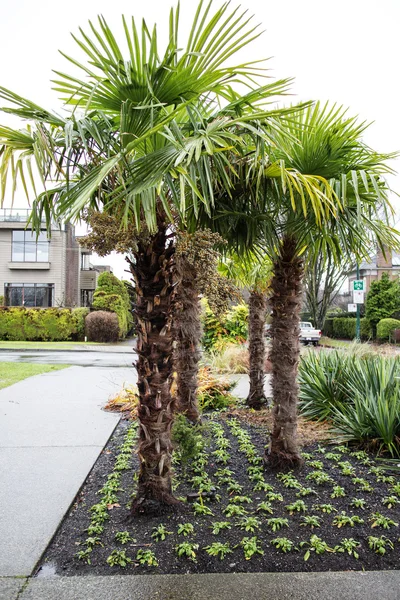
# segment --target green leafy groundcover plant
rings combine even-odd
[[[309,562],[314,570],[373,569],[393,569],[399,566],[400,483],[368,453],[343,446],[311,446],[303,453],[306,463],[302,471],[278,474],[262,467],[264,435],[260,435],[260,429],[233,418],[214,414],[203,418],[209,434],[206,442],[185,466],[177,452],[174,461],[174,488],[178,491],[182,504],[179,510],[127,519],[133,486],[132,478],[138,459],[133,449],[137,432],[136,424],[121,423],[113,439],[96,466],[83,493],[85,498],[63,523],[61,532],[45,558],[54,562],[64,575],[210,572],[226,572],[233,561],[235,571],[302,571]],[[308,475],[314,472],[327,473],[330,481],[302,499],[298,496],[299,490],[307,490]],[[365,496],[366,502],[356,497],[360,481],[367,481],[373,489]],[[217,463],[216,451],[224,451],[228,457],[226,465]],[[352,471],[356,476],[344,476],[343,471]],[[187,498],[188,493],[197,498],[195,502]]]
[[[299,372],[300,392],[300,412],[306,418],[316,420],[331,420],[336,435],[344,441],[351,441],[372,444],[376,450],[389,452],[393,456],[399,456],[400,449],[400,358],[386,358],[381,356],[361,358],[341,352],[336,351],[330,353],[308,354],[302,359]]]
[[[72,340],[79,341],[84,339],[85,324],[84,322],[89,310],[85,308],[78,308],[74,309],[66,308],[43,308],[7,307],[0,307],[0,340],[27,341],[65,341]]]

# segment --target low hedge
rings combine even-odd
[[[356,318],[342,317],[333,319],[333,337],[338,338],[344,339],[348,339],[353,340],[356,336]],[[372,338],[372,330],[371,326],[369,322],[366,318],[360,318],[360,332],[361,338],[366,340]]]
[[[377,338],[382,341],[392,341],[394,332],[395,330],[400,329],[400,320],[395,319],[391,318],[386,318],[378,322],[377,328]]]
[[[71,340],[76,341],[84,339],[85,331],[85,317],[89,314],[89,309],[85,308],[70,309],[68,308],[36,308],[14,307],[0,307],[0,340],[21,341],[67,341]]]

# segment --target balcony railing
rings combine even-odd
[[[31,213],[31,209],[27,209],[23,208],[21,209],[13,208],[11,209],[0,209],[0,222],[27,222]]]

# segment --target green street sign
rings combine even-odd
[[[354,280],[353,283],[353,291],[363,291],[364,289],[364,284],[363,280]]]

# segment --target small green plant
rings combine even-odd
[[[328,546],[329,545],[315,534],[311,536],[309,541],[304,541],[299,544],[301,548],[309,546],[304,555],[304,561],[308,560],[312,552],[316,554],[322,554],[326,552],[334,552],[334,550]]]
[[[249,516],[251,517],[246,517],[241,520],[238,524],[239,527],[247,532],[249,532],[253,533],[258,529],[260,528],[260,520],[255,517],[253,517]]]
[[[246,537],[242,539],[239,545],[243,547],[244,554],[245,560],[249,560],[256,554],[264,555],[264,553],[259,542],[258,538],[255,536],[250,538]]]
[[[338,485],[337,485],[333,487],[333,491],[331,495],[331,498],[337,498],[344,497],[346,496],[345,489],[342,487]]]
[[[193,505],[193,509],[194,513],[198,515],[213,516],[213,513],[210,508],[206,506],[203,502],[194,502]]]
[[[226,465],[229,461],[230,457],[229,453],[222,449],[216,449],[212,454],[216,457],[214,462]]]
[[[237,495],[230,499],[230,502],[236,504],[241,504],[252,503],[252,499],[248,496],[241,496]]]
[[[247,512],[244,507],[240,505],[230,504],[223,510],[223,511],[225,515],[229,518],[232,517],[237,517],[245,515]]]
[[[352,477],[352,483],[353,481],[354,485],[359,486],[360,490],[368,492],[372,492],[374,490],[373,489],[370,483],[366,480],[362,478],[358,477],[354,477],[353,479]]]
[[[231,493],[235,493],[240,494],[241,491],[242,493],[243,487],[239,483],[235,481],[231,481],[228,486],[227,489],[227,491]]]
[[[272,538],[271,542],[274,546],[277,549],[284,553],[291,552],[294,548],[294,544],[292,541],[285,537],[278,537],[273,539]]]
[[[383,555],[386,553],[387,549],[394,550],[394,545],[392,541],[383,535],[379,537],[369,536],[367,539],[369,548],[374,551],[378,554]]]
[[[296,497],[300,498],[301,497],[305,497],[311,495],[317,495],[317,493],[313,488],[307,487],[303,487],[296,493]]]
[[[211,556],[215,556],[222,560],[226,557],[227,554],[232,553],[229,542],[228,542],[224,544],[220,542],[215,542],[212,544],[204,548],[209,555]]]
[[[364,520],[356,515],[351,516],[347,515],[345,511],[342,511],[340,514],[335,516],[333,521],[332,524],[337,527],[340,528],[346,526],[354,527],[357,524],[363,524]]]
[[[163,524],[157,525],[159,526],[153,528],[153,532],[151,536],[156,542],[165,540],[167,535],[171,535],[172,533],[173,532],[167,530],[165,526]]]
[[[183,542],[179,544],[175,548],[178,555],[178,557],[185,557],[194,562],[196,562],[196,552],[199,548],[199,544],[195,543]]]
[[[265,501],[258,503],[256,511],[258,512],[262,512],[268,514],[273,514],[273,509],[270,502]]]
[[[124,568],[133,561],[132,560],[132,559],[127,556],[125,550],[113,550],[111,554],[108,556],[107,560],[107,564],[108,564],[113,567],[114,566],[121,566],[119,567]]]
[[[194,532],[194,526],[190,523],[184,523],[186,524],[182,524],[178,525],[178,529],[177,531],[178,535],[182,535],[186,537],[193,534]]]
[[[307,475],[306,479],[314,481],[317,485],[323,485],[332,481],[331,477],[326,473],[322,471],[314,471]]]
[[[299,524],[302,526],[307,526],[313,529],[316,527],[320,527],[320,521],[321,521],[320,517],[313,515],[307,515],[302,517],[302,522]]]
[[[135,541],[133,539],[128,531],[120,531],[115,534],[115,540],[120,543],[123,544],[127,544],[127,543]]]
[[[355,508],[364,509],[366,508],[366,502],[364,499],[360,498],[353,498],[350,503],[350,506]]]
[[[314,511],[315,510],[319,510],[324,513],[329,514],[330,514],[333,512],[337,512],[337,509],[331,504],[317,504],[313,506]]]
[[[92,552],[93,548],[92,547],[88,547],[84,550],[80,550],[82,551],[77,552],[75,556],[80,560],[85,562],[90,565],[91,563],[90,556]]]
[[[396,496],[392,495],[388,496],[387,496],[382,499],[382,504],[384,504],[389,509],[395,506],[399,503],[399,501]]]
[[[272,486],[264,481],[257,481],[256,485],[252,488],[255,492],[260,491],[268,492],[273,491],[273,486]]]
[[[282,494],[274,492],[267,492],[266,496],[267,500],[271,502],[276,501],[283,501],[283,497]]]
[[[220,522],[213,522],[211,527],[212,529],[212,534],[214,535],[218,535],[222,530],[231,529],[231,524],[227,521],[222,521]]]
[[[341,455],[336,453],[329,452],[325,454],[325,458],[332,461],[337,462],[341,460]]]
[[[314,469],[318,470],[322,470],[324,466],[322,461],[317,460],[313,460],[308,462],[308,466]]]
[[[157,559],[155,555],[151,550],[147,550],[139,549],[137,552],[136,556],[136,560],[142,565],[150,566],[150,567],[154,566],[158,566],[158,562]]]
[[[308,509],[307,506],[303,500],[298,500],[290,504],[285,506],[286,510],[288,510],[289,514],[292,515],[297,512],[297,513],[302,512],[307,512]]]
[[[360,558],[357,550],[360,546],[359,542],[352,538],[344,538],[339,545],[336,546],[334,550],[339,553],[345,553],[345,552],[356,559]]]
[[[305,452],[301,452],[301,455],[305,461],[308,461],[312,459],[312,455],[309,453]]]
[[[267,519],[267,523],[268,527],[270,527],[273,532],[279,531],[282,527],[289,527],[289,523],[288,520],[289,519],[277,517],[279,518],[271,518]]]
[[[398,523],[387,517],[378,512],[376,512],[371,515],[370,521],[372,522],[371,528],[380,527],[387,530],[391,528],[392,527],[398,527]]]
[[[288,472],[290,473],[280,473],[277,475],[277,479],[279,479],[286,488],[293,489],[298,489],[302,487],[301,483],[296,479],[292,473],[293,472]]]
[[[400,482],[393,485],[392,486],[390,491],[397,495],[399,498],[400,496]]]
[[[100,535],[102,534],[104,530],[104,526],[100,524],[96,523],[98,524],[91,524],[86,530],[89,536],[93,536]]]

